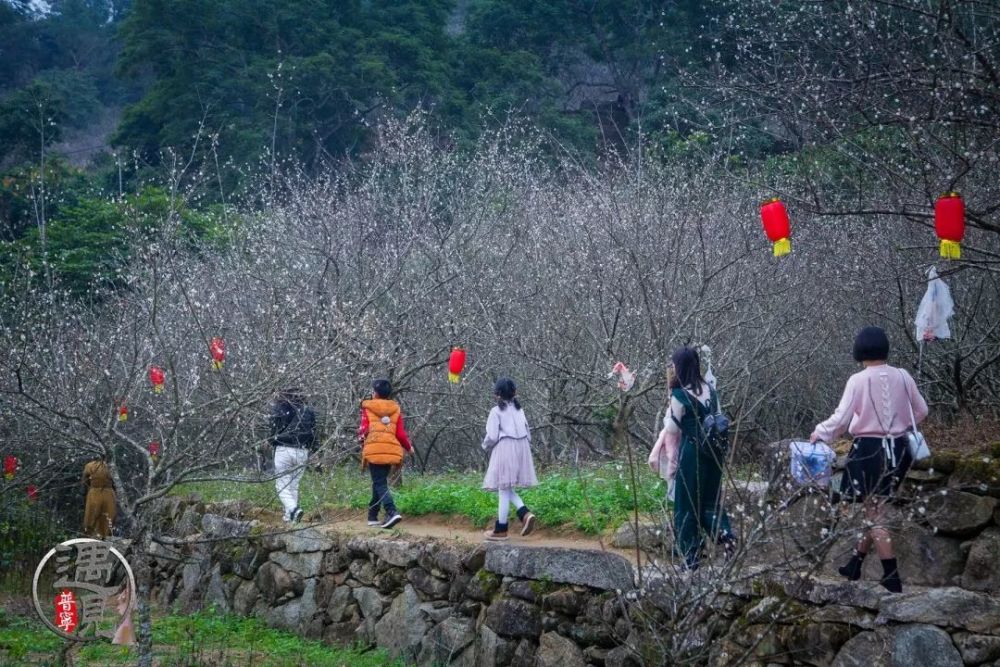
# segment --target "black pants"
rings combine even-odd
[[[391,465],[387,464],[373,464],[369,463],[368,467],[371,475],[373,492],[368,511],[368,520],[372,521],[377,520],[380,505],[384,509],[386,519],[397,512],[388,485],[388,481]]]

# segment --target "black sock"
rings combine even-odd
[[[856,550],[846,565],[838,568],[838,572],[843,576],[852,581],[856,581],[861,578],[862,572],[863,560],[867,554]]]
[[[495,526],[494,533],[506,533],[508,530],[508,523],[495,522]]]
[[[889,592],[898,593],[902,593],[902,585],[897,566],[897,561],[894,557],[890,559],[881,559],[884,573],[881,583]]]
[[[529,513],[527,506],[522,506],[521,508],[517,509],[516,513],[519,520],[523,521],[525,516]]]

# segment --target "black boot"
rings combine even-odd
[[[521,536],[526,536],[533,532],[535,526],[536,520],[535,516],[530,512],[526,506],[523,506],[517,510],[517,515],[522,524]]]
[[[862,572],[863,560],[867,554],[859,552],[856,550],[846,565],[838,568],[838,572],[849,580],[853,581],[857,581],[861,578]]]
[[[485,539],[489,541],[503,541],[508,539],[508,524],[497,521],[493,530],[484,532]]]
[[[880,584],[892,593],[902,593],[902,585],[897,566],[897,561],[894,557],[890,559],[882,559],[881,561],[883,568],[884,574]]]

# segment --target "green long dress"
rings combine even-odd
[[[685,561],[686,566],[692,569],[697,567],[704,536],[708,535],[710,539],[724,541],[734,539],[728,517],[720,505],[721,485],[725,455],[703,443],[703,419],[709,414],[718,410],[718,397],[713,389],[710,394],[710,404],[708,408],[681,388],[673,388],[672,394],[685,408],[684,414],[679,423],[681,434],[674,506],[675,550]]]

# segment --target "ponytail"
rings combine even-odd
[[[513,404],[516,410],[521,410],[521,405],[516,397],[516,384],[509,378],[500,378],[495,385],[495,393],[497,397],[497,404],[501,411],[505,410],[509,403]]]

